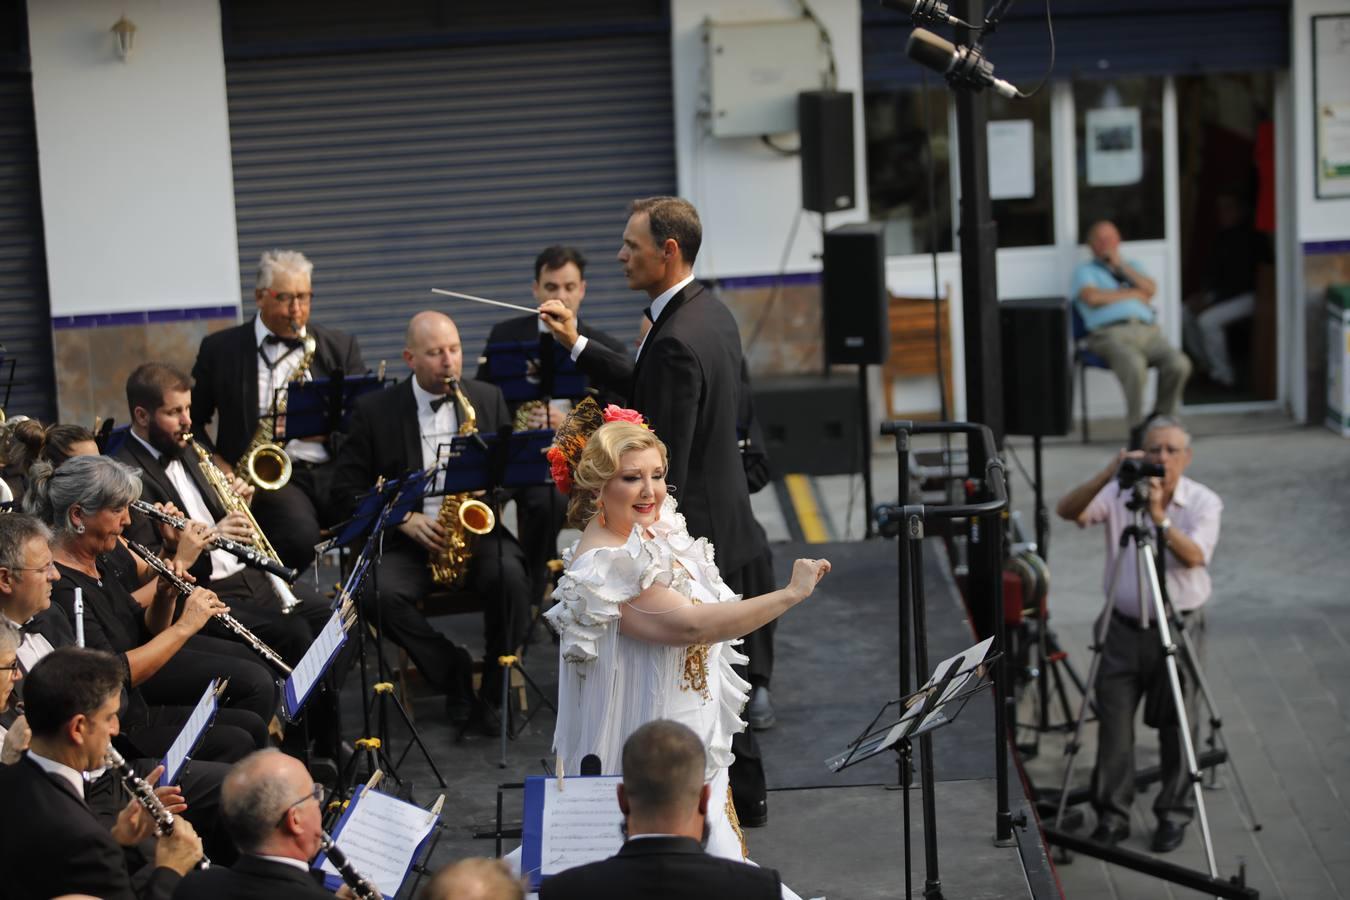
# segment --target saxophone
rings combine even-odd
[[[193,439],[192,434],[185,434],[184,438],[196,453],[204,476],[226,512],[239,512],[245,517],[253,533],[253,547],[260,553],[280,566],[284,566],[278,554],[266,537],[253,515],[247,502],[231,488],[229,477],[216,465],[209,451]],[[281,603],[283,613],[291,613],[301,602],[288,587],[285,581],[269,570],[265,575]],[[290,461],[282,452],[282,456],[289,472]]]
[[[251,442],[234,468],[242,479],[260,489],[270,491],[278,490],[289,482],[292,472],[292,463],[282,446],[275,441],[275,424],[286,411],[288,394],[284,390],[274,402],[273,415],[260,418]],[[317,343],[312,334],[306,334],[302,341],[304,353],[300,363],[291,380],[302,381],[307,375],[315,354]],[[298,327],[293,324],[292,328],[298,332]]]
[[[444,587],[454,586],[463,579],[473,552],[473,537],[489,533],[495,525],[495,515],[488,505],[466,493],[444,495],[437,519],[438,523],[445,531],[447,549],[429,555],[429,565],[434,583]],[[454,377],[445,378],[447,393],[454,395],[460,414],[459,436],[471,435],[477,432],[476,411]]]

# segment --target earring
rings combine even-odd
[[[601,527],[606,527],[606,518],[603,506],[602,505],[597,507],[597,518]]]
[[[85,533],[86,529],[83,524],[76,524],[74,529],[77,534],[81,534]]]

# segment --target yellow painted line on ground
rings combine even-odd
[[[801,474],[787,474],[784,479],[791,501],[805,541],[814,544],[828,542],[828,533],[816,501],[808,476]]]

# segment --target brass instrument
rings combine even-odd
[[[434,583],[443,586],[453,586],[463,579],[473,552],[473,536],[489,533],[495,526],[495,515],[488,505],[466,493],[445,494],[436,520],[445,532],[447,549],[430,555],[429,564]],[[454,395],[460,414],[459,435],[464,436],[477,433],[476,411],[454,377],[446,377],[446,393]]]
[[[260,553],[280,566],[284,567],[279,555],[266,537],[253,515],[247,502],[232,490],[229,477],[217,466],[208,450],[193,440],[190,433],[183,436],[197,454],[202,472],[217,496],[218,501],[227,513],[238,512],[245,517],[253,533],[253,544]],[[266,577],[281,603],[283,613],[291,613],[301,602],[280,577],[269,570]]]
[[[253,438],[235,467],[241,478],[258,489],[270,491],[278,490],[289,482],[292,472],[292,462],[282,446],[275,441],[275,425],[286,410],[288,393],[283,391],[273,404],[273,415],[260,417]],[[315,354],[317,343],[312,334],[306,334],[302,340],[304,355],[291,380],[302,381],[307,375]]]
[[[174,815],[164,806],[151,785],[139,776],[117,750],[110,746],[106,750],[105,764],[116,771],[128,791],[146,811],[154,823],[156,833],[161,836],[172,832],[176,820]],[[197,868],[206,869],[210,867],[210,860],[205,855],[197,862]]]
[[[531,430],[530,420],[538,410],[543,409],[547,413],[548,405],[542,400],[528,400],[521,404],[517,409],[513,419],[512,432],[520,432]],[[548,420],[546,415],[544,428],[548,427]]]
[[[219,613],[214,618],[238,636],[269,663],[286,676],[291,675],[292,669],[279,654],[236,619],[228,613]],[[144,546],[134,541],[126,540],[127,547],[143,559],[159,576],[168,582],[185,597],[193,592],[195,587],[176,575],[169,565]]]

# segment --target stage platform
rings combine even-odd
[[[894,754],[879,755],[836,775],[824,765],[898,692],[896,542],[876,540],[826,545],[777,544],[773,547],[781,581],[797,556],[826,556],[835,568],[814,596],[779,621],[773,691],[778,724],[759,733],[769,787],[770,825],[745,832],[752,859],[779,870],[785,882],[805,898],[894,898],[903,896],[902,803]],[[1015,768],[1010,765],[1012,811],[1025,813],[1029,828],[1014,828],[1015,847],[994,847],[995,798],[992,702],[988,692],[973,697],[955,724],[934,732],[939,867],[946,897],[1052,898],[1061,896]],[[499,768],[499,741],[477,734],[458,745],[444,720],[441,697],[414,690],[413,708],[422,735],[447,782],[443,830],[429,862],[432,868],[468,855],[492,855],[494,842],[472,837],[495,827],[496,785],[543,773],[542,760],[549,759],[554,714],[544,709],[507,749],[507,767]],[[940,544],[928,542],[925,555],[930,664],[974,644]],[[551,697],[556,685],[556,650],[542,626],[527,657],[527,671]],[[441,791],[415,748],[399,770],[418,802],[428,806]],[[921,897],[926,875],[917,771],[911,804],[914,890]],[[472,615],[435,620],[455,638],[476,647],[481,641],[481,622]],[[355,672],[344,689],[346,734],[360,731]],[[522,796],[515,790],[504,793],[504,819],[518,825]],[[406,744],[402,728],[395,728],[392,741],[397,759]]]

